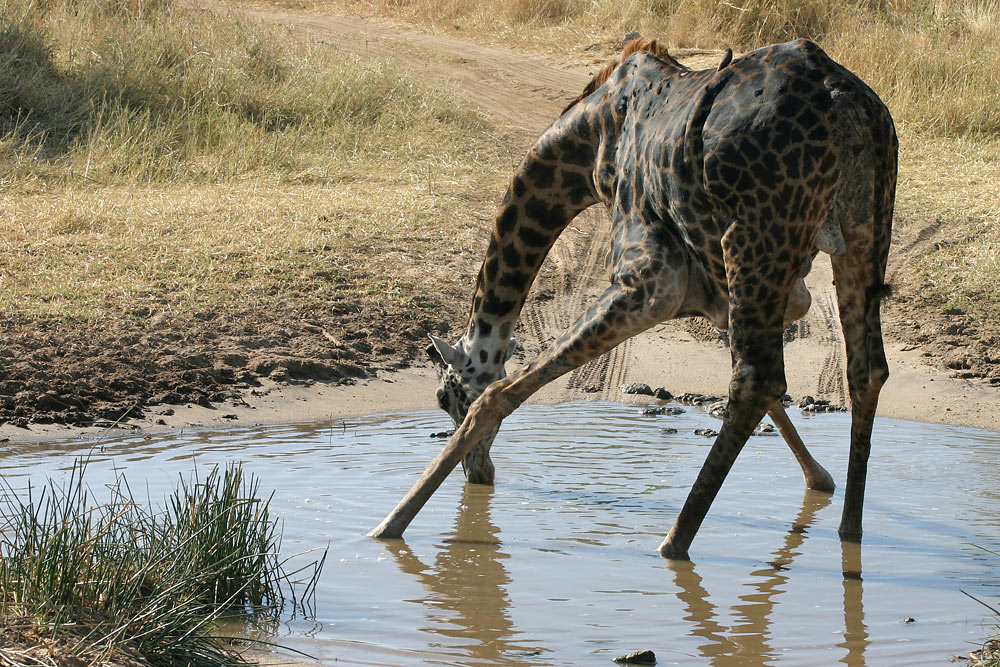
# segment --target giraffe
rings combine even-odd
[[[846,490],[839,534],[845,541],[861,541],[863,500],[872,427],[880,389],[889,375],[881,334],[880,303],[890,290],[884,282],[896,182],[897,142],[892,117],[874,91],[808,39],[764,47],[734,59],[729,50],[717,67],[696,72],[676,62],[658,42],[639,39],[630,43],[537,140],[513,175],[501,205],[477,280],[466,330],[454,345],[435,337],[427,350],[442,376],[437,401],[456,423],[456,432],[397,507],[370,535],[397,538],[442,481],[461,461],[469,483],[492,483],[495,472],[488,451],[503,419],[542,386],[652,326],[672,318],[699,314],[730,335],[732,372],[724,423],[659,553],[666,558],[683,559],[733,463],[761,418],[769,413],[799,461],[808,486],[832,492],[833,478],[810,456],[779,402],[786,389],[782,343],[783,327],[807,313],[811,299],[803,280],[819,250],[830,254],[846,349],[852,420]],[[512,332],[533,281],[550,248],[575,215],[597,202],[609,208],[612,230],[606,261],[611,283],[593,305],[534,360],[507,376],[504,365],[513,350]]]

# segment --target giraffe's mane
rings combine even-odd
[[[656,39],[648,40],[638,37],[627,43],[620,54],[613,59],[589,82],[580,95],[569,104],[563,112],[564,113],[598,89],[608,80],[616,69],[628,58],[637,53],[646,53],[658,58],[679,69],[687,69],[670,55],[666,46],[659,43]]]

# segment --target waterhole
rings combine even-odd
[[[443,413],[429,412],[224,431],[195,431],[123,437],[100,442],[68,441],[9,446],[0,456],[0,472],[15,489],[66,476],[75,456],[93,453],[86,477],[95,489],[123,469],[134,491],[160,499],[194,469],[237,460],[261,479],[263,492],[275,491],[271,508],[283,521],[283,547],[288,554],[329,545],[329,556],[318,587],[314,618],[289,618],[269,640],[305,652],[320,663],[346,665],[609,665],[615,656],[641,649],[653,649],[660,665],[936,665],[976,647],[995,630],[989,611],[961,591],[997,606],[1000,586],[1000,497],[1000,432],[876,419],[866,501],[865,534],[861,547],[843,547],[837,536],[848,451],[849,414],[808,416],[789,411],[805,442],[838,482],[834,496],[805,491],[798,467],[780,437],[751,437],[691,547],[691,563],[670,563],[655,550],[672,523],[713,440],[693,432],[721,424],[697,407],[675,416],[643,416],[635,406],[585,402],[522,408],[506,420],[492,450],[498,478],[495,487],[471,486],[456,470],[413,522],[402,541],[380,541],[364,537],[396,504],[444,442],[429,435],[450,427]]]

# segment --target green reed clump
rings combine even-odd
[[[266,501],[258,498],[259,482],[236,465],[213,469],[204,480],[183,481],[161,510],[136,502],[123,475],[108,487],[109,499],[99,503],[84,481],[86,463],[77,461],[65,485],[51,481],[39,491],[31,487],[22,495],[7,486],[0,501],[0,622],[6,639],[18,645],[55,643],[69,653],[88,657],[117,655],[151,665],[242,665],[240,658],[211,637],[213,622],[222,615],[261,619],[276,618],[293,589],[279,554],[281,537]],[[0,658],[17,663],[16,656],[0,644]],[[306,584],[308,594],[322,565],[312,564],[313,579]]]

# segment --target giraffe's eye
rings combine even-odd
[[[444,410],[448,411],[450,404],[450,396],[444,388],[439,388],[436,393],[437,398],[439,406]]]

